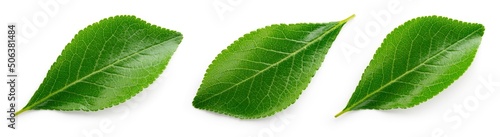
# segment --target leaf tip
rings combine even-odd
[[[352,19],[357,15],[353,14],[352,15],[345,19],[345,21],[348,21]]]
[[[344,24],[346,23],[355,17],[355,14],[352,14],[352,15],[348,17],[343,20],[339,21],[339,23]]]

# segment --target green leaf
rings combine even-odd
[[[200,109],[207,110],[244,119],[266,117],[284,109],[295,102],[295,101],[310,82],[316,71],[320,66],[328,50],[343,26],[352,16],[339,22],[301,24],[283,24],[267,26],[244,35],[219,54],[208,68],[204,78],[196,96],[193,101],[193,106]]]
[[[162,73],[183,37],[180,33],[153,25],[133,16],[124,15],[107,18],[93,24],[78,32],[73,39],[65,48],[52,66],[43,82],[27,104],[18,114],[28,110],[52,110],[73,111],[77,110],[90,111],[95,111],[114,106],[129,99],[137,94],[149,85]]]
[[[480,24],[462,22],[444,17],[432,16],[426,16],[413,19],[396,28],[386,37],[381,46],[377,51],[369,65],[366,69],[357,87],[345,109],[335,116],[337,117],[348,111],[366,109],[378,109],[383,110],[400,108],[405,109],[426,101],[444,90],[463,74],[471,64],[479,47],[484,30],[484,26]]]

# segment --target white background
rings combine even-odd
[[[323,136],[345,136],[432,137],[441,134],[451,137],[500,136],[498,129],[500,125],[500,88],[499,41],[500,31],[499,6],[493,1],[384,0],[377,1],[363,0],[302,0],[199,0],[137,1],[126,0],[116,1],[58,1],[54,0],[24,1],[2,1],[1,24],[6,28],[7,22],[17,22],[19,27],[32,23],[37,32],[18,30],[19,35],[24,38],[19,47],[18,109],[26,104],[45,76],[47,71],[65,46],[79,30],[104,18],[124,14],[134,15],[153,24],[182,32],[184,38],[165,71],[154,84],[132,99],[121,105],[98,112],[29,111],[19,116],[16,130],[8,129],[6,118],[2,118],[0,136],[15,137],[41,136],[72,137],[176,136],[245,137],[269,136],[284,137]],[[255,120],[242,120],[193,108],[191,102],[197,91],[207,67],[219,52],[245,33],[271,24],[282,23],[317,22],[339,21],[355,13],[356,17],[345,25],[316,75],[296,103],[285,110],[273,116]],[[343,109],[359,81],[362,73],[385,36],[397,26],[412,18],[426,15],[439,15],[469,22],[482,23],[487,28],[475,60],[468,71],[457,81],[437,96],[426,102],[411,109],[383,111],[366,110],[349,112],[336,119],[334,115]],[[1,84],[0,102],[1,110],[7,109],[7,84]],[[44,10],[44,3],[57,3],[55,12]],[[226,10],[219,14],[213,4],[225,6]],[[487,96],[479,99],[475,92],[489,93]],[[488,78],[496,82],[489,91],[485,85],[492,86]],[[464,114],[455,113],[455,108],[463,108]],[[356,39],[364,35],[368,37],[367,42]],[[6,40],[6,30],[1,32],[2,40]],[[383,21],[377,20],[382,13],[386,13]],[[6,68],[2,64],[2,71],[6,72]],[[5,111],[2,117],[6,117]]]

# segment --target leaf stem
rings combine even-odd
[[[335,115],[335,119],[336,118],[349,111],[351,110],[342,110],[342,111]]]
[[[22,109],[21,110],[16,112],[15,115],[16,117],[20,114],[30,109],[26,109],[24,108]]]
[[[336,118],[345,113],[351,110],[349,109],[345,109],[343,110],[337,114],[335,115],[335,119]],[[355,17],[355,14],[352,14],[352,15],[345,19],[339,22],[346,22],[350,20]]]

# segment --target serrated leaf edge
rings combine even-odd
[[[267,115],[256,117],[248,117],[237,115],[232,114],[225,112],[220,111],[211,109],[196,107],[195,103],[194,99],[192,103],[194,107],[201,110],[205,110],[217,113],[234,117],[242,119],[257,119],[267,117],[279,112],[282,111],[287,108],[291,105],[295,103],[302,93],[307,87],[306,85],[305,88],[301,90],[298,97],[294,100],[287,106],[279,110],[274,111],[270,113]],[[205,73],[204,78],[202,81],[202,83],[206,80],[205,78],[207,75],[208,70],[212,68],[214,64],[213,64],[217,59],[218,56],[227,52],[231,51],[233,47],[231,46],[239,41],[243,40],[246,36],[254,34],[258,31],[272,27],[282,25],[293,25],[291,24],[286,24],[280,23],[282,24],[275,24],[271,25],[261,28],[257,29],[245,34],[241,37],[239,38],[231,44],[226,49],[222,50],[212,62]],[[328,31],[332,31],[336,29],[340,26],[343,26],[346,22],[355,17],[355,15],[351,15],[351,16],[345,19],[338,22],[337,23],[334,27],[333,27]],[[317,24],[315,23],[294,23],[297,24]],[[324,37],[327,36],[323,34],[323,35],[315,39],[320,39]],[[307,81],[308,85],[312,80],[313,75],[309,81]],[[317,70],[319,69],[322,63],[320,63],[320,65],[315,69]],[[314,40],[310,42],[314,44]],[[201,85],[200,87],[198,90],[201,90]],[[280,60],[276,63],[279,64]],[[297,50],[301,52],[301,49]],[[303,47],[307,47],[309,46],[305,46]],[[304,49],[306,48],[301,48]]]
[[[52,64],[47,74],[54,69],[56,62],[62,61],[61,60],[62,54],[66,50],[66,46],[67,46],[74,42],[76,37],[83,31],[93,26],[100,24],[100,22],[119,17],[131,17],[150,26],[151,27],[153,27],[175,33],[180,36],[178,36],[174,37],[168,40],[160,42],[161,43],[154,44],[151,46],[126,57],[124,58],[127,58],[136,54],[139,52],[143,51],[160,44],[166,42],[177,39],[181,39],[178,41],[182,41],[183,37],[182,33],[155,25],[145,21],[133,15],[116,15],[118,16],[107,17],[109,18],[102,19],[87,26],[83,29],[79,30],[77,34],[75,34],[70,43],[69,42],[61,52],[61,54],[57,57],[56,61]],[[94,71],[86,76],[79,79],[74,82],[71,83],[56,91],[60,91],[49,94],[49,96],[43,98],[28,106],[27,104],[24,108],[19,111],[15,113],[16,116],[26,111],[31,110],[46,110],[69,111],[84,111],[86,112],[103,110],[107,108],[110,108],[122,103],[132,98],[141,92],[138,92],[134,94],[128,98],[120,102],[114,103],[107,107],[104,107],[100,109],[90,109],[86,110],[81,108],[79,109],[30,109],[35,106],[38,105],[52,96],[69,87],[74,83],[78,81],[82,80],[89,76],[91,76],[96,73]],[[161,72],[163,72],[166,67],[168,66],[169,60],[166,60],[167,64],[161,68]],[[147,84],[149,85],[141,86],[141,87],[140,91],[152,84],[152,83]],[[110,64],[113,64],[122,60],[124,59],[120,59]],[[96,71],[99,71],[107,68],[108,67],[104,67]],[[158,75],[153,79],[157,79],[160,75]],[[42,82],[43,83],[47,78],[46,76]]]
[[[481,37],[484,33],[485,29],[483,25],[478,23],[474,23],[461,21],[459,20],[441,16],[433,15],[429,16],[423,16],[411,19],[402,24],[395,28],[393,31],[400,28],[401,27],[408,24],[408,23],[418,19],[427,18],[437,18],[449,20],[456,22],[462,23],[466,25],[480,25],[479,29],[466,36],[462,39],[450,45],[453,45],[460,42],[465,39],[478,32],[482,32]],[[374,109],[362,109],[365,110],[380,110],[401,109],[405,109],[413,107],[425,102],[439,94],[436,94],[432,96],[428,98],[427,98],[421,102],[405,107],[390,108],[382,109],[372,108]],[[347,112],[352,111],[351,108],[352,108],[363,102],[364,101],[359,101],[349,107],[346,106],[342,111],[335,115],[335,117],[338,117],[343,114]],[[394,80],[392,80],[380,88],[375,92],[370,94],[362,99],[360,100],[366,100],[367,96],[371,96],[388,85],[394,82]],[[387,37],[389,37],[389,35],[396,35],[391,31],[384,39],[381,45],[387,41]],[[380,46],[376,51],[376,52],[373,57],[381,52],[381,50],[380,50],[382,46]],[[368,67],[369,69],[369,66],[373,65],[373,58],[372,59],[369,64],[369,65],[365,68],[364,73]],[[477,50],[475,50],[473,55],[471,64],[472,63],[475,57]],[[404,76],[408,73],[406,71],[405,73],[394,79],[398,79],[403,76]],[[451,82],[454,83],[458,78],[462,76],[465,72]],[[421,64],[410,70],[408,71],[412,71],[416,68],[420,67]],[[443,91],[447,89],[451,84],[446,86],[443,90]],[[425,62],[436,56],[433,56],[428,59],[423,62]],[[466,69],[466,70],[469,68],[470,64],[469,65]],[[436,54],[440,54],[442,52],[440,52]],[[360,79],[364,76],[362,75]],[[358,88],[359,84],[358,85],[356,88]]]

